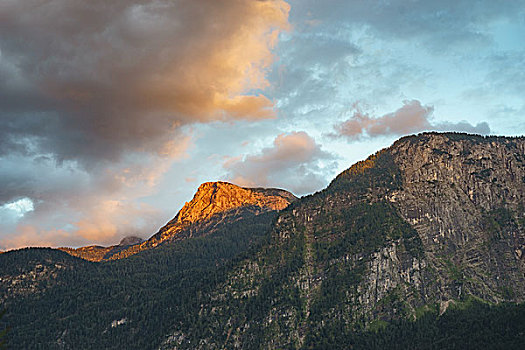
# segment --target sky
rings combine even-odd
[[[190,200],[201,182],[223,180],[243,186],[279,187],[300,196],[324,189],[335,175],[404,135],[433,130],[505,135],[524,135],[525,124],[525,0],[430,1],[414,0],[220,0],[0,0],[0,250],[32,246],[114,245],[128,235],[151,236]]]

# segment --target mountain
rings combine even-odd
[[[9,311],[2,321],[12,325],[10,343],[17,348],[122,348],[137,349],[290,348],[313,349],[352,348],[356,349],[413,348],[521,348],[525,338],[525,139],[448,133],[428,133],[405,137],[338,175],[325,190],[297,200],[282,190],[242,189],[226,183],[204,183],[176,217],[146,242],[130,246],[114,255],[119,258],[95,264],[52,249],[26,249],[0,254],[0,299]]]
[[[165,343],[166,348],[190,348],[195,342],[214,343],[218,339],[228,338],[227,347],[239,344],[243,347],[254,345],[253,339],[276,348],[297,347],[318,348],[330,338],[330,347],[347,343],[358,329],[396,320],[416,317],[420,312],[437,309],[440,314],[456,301],[471,297],[493,303],[506,301],[523,302],[525,295],[525,211],[525,139],[488,137],[459,134],[436,134],[432,133],[404,138],[340,174],[325,190],[297,201],[280,214],[271,234],[271,242],[265,250],[241,263],[209,297],[194,324],[180,326]],[[228,320],[229,328],[210,320],[218,319]]]
[[[91,261],[104,261],[124,258],[142,251],[153,248],[162,243],[190,238],[213,233],[216,226],[229,222],[271,211],[281,210],[297,199],[292,193],[279,189],[245,188],[226,182],[206,182],[199,187],[192,200],[186,203],[177,215],[148,240],[144,241],[137,237],[130,238],[126,237],[117,245],[108,247],[94,246],[81,247],[76,249],[68,248],[59,248],[72,255]]]

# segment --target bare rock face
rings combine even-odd
[[[432,287],[437,289],[443,300],[460,296],[466,293],[494,302],[509,299],[519,301],[525,300],[525,261],[522,256],[525,251],[525,140],[521,138],[504,138],[472,136],[453,134],[427,134],[401,139],[391,148],[391,154],[402,175],[403,185],[401,189],[390,193],[389,200],[394,203],[403,217],[417,230],[422,242],[428,264],[441,272],[433,282]]]
[[[285,208],[297,198],[287,191],[275,189],[249,188],[244,188],[225,182],[206,182],[201,185],[191,201],[186,203],[176,216],[164,227],[160,231],[164,235],[168,235],[174,231],[191,224],[208,220],[217,215],[231,214],[233,212],[248,210],[256,213],[260,213],[275,210],[281,210]]]
[[[223,213],[241,208],[252,207],[256,208],[261,211],[276,210],[281,210],[287,207],[290,203],[296,199],[292,194],[284,190],[268,189],[244,188],[225,182],[206,182],[199,187],[194,197],[191,201],[186,203],[173,220],[169,222],[167,226],[177,224],[190,224],[202,220],[206,220],[219,213]]]
[[[242,217],[246,217],[250,215],[258,215],[265,212],[282,210],[298,198],[289,192],[279,189],[245,188],[226,182],[207,182],[200,185],[192,200],[186,203],[177,215],[148,240],[138,245],[133,246],[114,255],[111,259],[123,258],[143,250],[152,248],[167,241],[174,241],[202,235],[213,234],[215,226],[229,220],[234,221]]]

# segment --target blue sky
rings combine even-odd
[[[247,186],[282,187],[300,196],[322,189],[339,172],[404,135],[429,130],[523,136],[525,129],[525,1],[298,1],[130,1],[70,1],[3,0],[0,7],[0,250],[32,245],[69,246],[116,243],[126,235],[150,236],[177,212],[203,181],[224,180]]]

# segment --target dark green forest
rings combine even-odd
[[[306,348],[313,349],[424,349],[522,349],[525,342],[525,305],[508,303],[492,305],[473,298],[468,298],[450,307],[443,315],[439,316],[439,308],[436,304],[415,320],[401,319],[389,322],[375,322],[376,329],[364,328],[352,333],[345,332],[335,323],[328,331],[315,337],[310,337]]]
[[[0,349],[5,349],[6,333],[7,335],[8,328],[5,328],[0,330]],[[6,311],[5,310],[1,310],[3,311],[0,311],[0,323]]]
[[[141,253],[127,259],[103,263],[91,263],[52,249],[28,249],[0,255],[2,274],[19,274],[35,264],[69,266],[57,276],[43,281],[37,292],[15,299],[7,304],[8,311],[1,321],[0,329],[11,328],[6,338],[9,349],[47,349],[72,348],[67,344],[75,344],[74,349],[156,349],[174,324],[180,324],[209,336],[208,324],[197,316],[207,294],[226,278],[227,272],[236,262],[248,257],[268,244],[270,237],[270,227],[275,214],[271,213],[231,223],[211,236],[183,241]],[[367,326],[357,323],[355,330],[349,333],[346,325],[331,319],[320,331],[309,334],[304,345],[306,349],[326,349],[343,348],[368,349],[519,349],[525,341],[525,306],[514,304],[492,305],[468,298],[454,304],[440,317],[438,305],[431,305],[415,319],[400,319],[388,322],[380,321]],[[275,274],[272,285],[267,285],[268,292],[261,291],[261,300],[236,310],[252,315],[239,315],[254,318],[262,315],[268,306],[263,295],[274,296],[275,288],[288,273]],[[355,274],[337,274],[333,291],[327,290],[325,302],[320,301],[319,316],[330,302],[337,302],[341,286],[354,284]],[[127,320],[124,324],[112,327],[112,321]],[[291,302],[299,297],[289,291]],[[253,343],[250,347],[259,348],[261,344]],[[317,318],[313,309],[312,322]],[[328,247],[318,251],[323,255]],[[289,264],[293,265],[293,259],[288,259]],[[218,319],[221,324],[228,320]],[[7,292],[4,285],[1,292]]]
[[[2,320],[2,326],[8,324],[11,328],[7,338],[8,349],[46,349],[61,348],[61,344],[75,344],[75,349],[152,349],[157,347],[172,325],[180,323],[191,324],[198,313],[201,297],[219,282],[224,280],[226,271],[235,261],[244,257],[266,241],[275,213],[268,213],[235,222],[227,225],[209,237],[197,238],[159,247],[125,259],[102,263],[94,263],[79,259],[60,251],[42,248],[25,249],[0,255],[0,271],[2,275],[25,274],[32,266],[39,265],[52,267],[58,264],[68,267],[59,270],[57,278],[46,278],[36,291],[9,301],[6,306],[8,311]],[[110,327],[113,321],[124,319],[130,322],[120,326]],[[2,294],[9,293],[8,285],[1,288]]]

